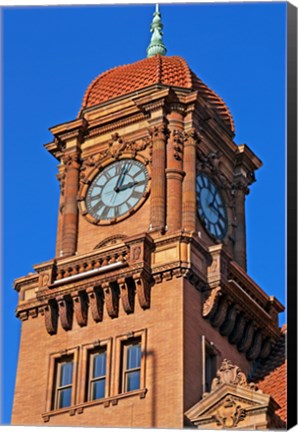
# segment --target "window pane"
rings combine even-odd
[[[105,396],[105,379],[101,379],[103,380],[96,381],[92,383],[92,400],[93,400],[106,397]]]
[[[140,367],[141,353],[141,349],[140,344],[136,345],[132,345],[127,348],[127,369],[131,369]]]
[[[140,371],[134,371],[136,372],[131,372],[127,373],[126,378],[127,380],[126,391],[129,391],[136,390],[140,388]]]
[[[94,354],[93,361],[93,378],[98,377],[105,376],[106,374],[106,352],[95,355]]]
[[[61,364],[60,368],[60,381],[59,386],[63,386],[68,385],[72,383],[73,364],[73,362],[69,362]]]
[[[58,390],[58,408],[60,408],[67,407],[71,405],[71,395],[72,389],[70,388],[66,388],[68,389]]]

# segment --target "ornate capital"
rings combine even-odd
[[[197,132],[195,128],[192,128],[185,132],[184,139],[184,145],[186,146],[190,145],[195,146],[201,141],[201,137],[199,133]]]
[[[63,161],[65,166],[65,169],[66,171],[70,169],[71,168],[78,169],[81,161],[80,156],[78,153],[74,153],[70,154],[66,154]]]
[[[153,140],[160,140],[164,141],[167,139],[168,135],[168,129],[164,123],[160,124],[162,125],[156,126],[155,126],[149,130],[149,132]]]

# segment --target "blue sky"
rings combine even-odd
[[[20,329],[20,322],[13,316],[18,299],[12,287],[14,278],[22,276],[33,270],[31,266],[54,257],[59,188],[56,178],[57,162],[42,146],[53,138],[47,128],[75,118],[79,111],[85,90],[97,75],[115,66],[134,62],[145,57],[150,37],[149,29],[154,9],[154,5],[123,6],[117,5],[92,7],[32,7],[4,8],[3,13],[3,162],[3,314],[2,319],[3,389],[4,393],[2,422],[9,424],[14,385]],[[221,96],[228,105],[233,115],[236,127],[235,143],[245,143],[260,157],[264,165],[256,174],[257,180],[247,198],[247,229],[248,273],[268,294],[274,295],[284,303],[285,281],[285,34],[286,3],[240,3],[225,4],[160,5],[164,26],[164,39],[169,55],[179,55],[185,58],[191,68],[201,79]],[[283,313],[281,324],[286,320]]]

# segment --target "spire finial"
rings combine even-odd
[[[152,35],[150,43],[147,49],[147,57],[151,57],[157,54],[164,55],[165,55],[167,51],[162,39],[163,31],[162,33],[163,25],[161,21],[161,15],[159,11],[159,6],[160,5],[156,4],[156,9],[153,15],[153,20],[151,25],[151,29]]]

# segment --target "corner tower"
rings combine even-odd
[[[90,426],[179,428],[192,422],[193,410],[188,418],[184,416],[211,388],[211,382],[220,364],[226,357],[248,374],[255,360],[267,358],[279,336],[278,314],[283,308],[277,300],[269,296],[246,274],[245,215],[245,197],[254,181],[254,173],[261,165],[260,159],[246,146],[234,144],[234,123],[227,105],[193,73],[184,59],[177,56],[167,57],[162,39],[160,13],[156,9],[152,26],[152,39],[148,49],[148,58],[129,65],[117,67],[98,76],[86,91],[77,119],[51,128],[54,140],[45,147],[59,162],[60,195],[56,255],[53,259],[35,266],[35,273],[15,280],[15,288],[19,293],[17,315],[23,322],[13,414],[13,424],[85,425]]]

